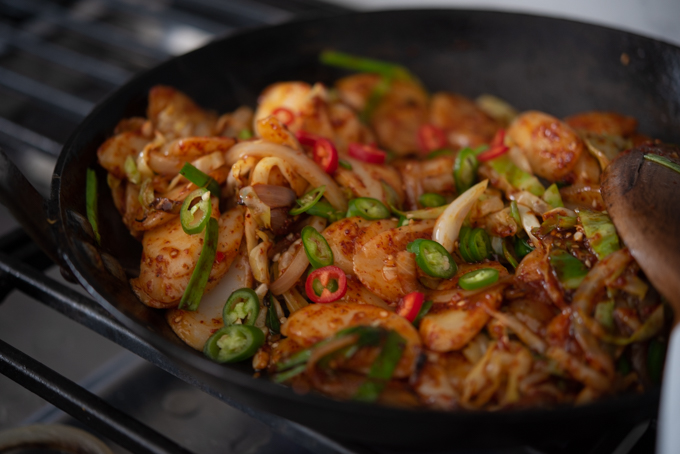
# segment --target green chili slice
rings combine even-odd
[[[418,201],[422,206],[428,208],[433,207],[437,207],[447,204],[446,199],[441,195],[437,193],[424,193],[419,197]]]
[[[363,402],[375,402],[378,398],[392,376],[401,358],[406,345],[405,339],[395,331],[390,330],[387,334],[381,350],[371,367],[366,380],[359,388],[354,396],[354,399]]]
[[[214,196],[219,198],[221,195],[221,191],[219,185],[214,179],[195,167],[189,163],[185,163],[179,173],[192,183],[201,188],[207,188],[212,194]]]
[[[301,198],[296,200],[296,202],[299,206],[298,208],[290,209],[289,214],[294,216],[306,212],[316,204],[319,202],[325,191],[326,187],[327,186],[323,185],[316,188],[303,195]]]
[[[473,185],[476,179],[479,163],[477,159],[475,150],[469,148],[465,148],[460,150],[454,162],[454,179],[457,191],[459,195],[463,193]]]
[[[180,223],[185,233],[190,234],[196,234],[202,232],[211,217],[212,211],[212,204],[209,190],[205,188],[198,188],[187,196],[184,201],[180,210]]]
[[[301,232],[301,236],[305,252],[312,267],[316,269],[331,265],[334,263],[334,258],[333,253],[325,238],[315,229],[311,226],[308,225],[303,228]]]
[[[241,324],[248,325],[253,325],[259,314],[260,308],[260,303],[257,295],[251,288],[242,288],[235,291],[229,296],[223,309],[223,320],[225,325]]]
[[[578,259],[566,251],[561,249],[553,249],[549,255],[549,261],[559,280],[564,288],[573,290],[577,289],[589,271],[587,267]]]
[[[483,228],[475,228],[470,232],[468,242],[468,249],[474,262],[479,262],[488,257],[492,252],[490,239],[489,236]]]
[[[497,269],[489,268],[483,268],[468,273],[460,277],[459,282],[460,287],[466,290],[473,290],[485,287],[498,281],[499,277],[499,272]]]
[[[430,276],[445,279],[451,278],[457,272],[457,265],[448,251],[440,244],[433,240],[419,239],[407,245],[407,251],[415,253],[416,257],[416,262],[423,272]]]
[[[238,362],[252,357],[264,343],[265,337],[261,329],[248,325],[228,325],[215,332],[208,340],[204,346],[204,354],[214,361],[221,363],[229,363]]]
[[[459,245],[459,252],[461,256],[465,262],[470,263],[475,261],[471,254],[468,246],[469,242],[470,234],[472,230],[469,226],[464,226],[460,230],[459,235],[459,239],[458,243]]]
[[[380,201],[373,198],[361,197],[350,200],[347,215],[347,217],[358,216],[368,220],[375,220],[384,219],[390,217],[390,210]]]
[[[98,225],[98,197],[97,178],[94,170],[88,168],[86,172],[86,210],[87,218],[91,226],[97,243],[101,244],[101,238]]]
[[[338,211],[333,208],[333,206],[328,203],[323,201],[320,201],[310,207],[306,212],[309,216],[318,216],[327,219],[332,223],[336,221],[345,217],[344,213]]]
[[[203,294],[216,256],[218,235],[218,221],[214,218],[210,217],[205,231],[205,235],[201,252],[195,268],[179,304],[179,309],[194,311],[198,308]]]

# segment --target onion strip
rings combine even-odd
[[[443,246],[449,253],[453,253],[455,241],[457,240],[463,221],[474,204],[487,188],[488,180],[484,180],[470,188],[454,200],[438,218],[434,226],[432,238]]]
[[[309,182],[314,187],[326,185],[325,197],[335,209],[343,212],[347,211],[347,201],[339,186],[335,182],[332,177],[327,174],[312,160],[303,153],[284,146],[258,140],[245,142],[240,143],[234,146],[225,153],[225,162],[230,166],[245,156],[264,157],[272,156],[281,158],[292,166],[295,171]]]

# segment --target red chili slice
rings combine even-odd
[[[313,151],[314,161],[321,166],[326,173],[331,174],[335,173],[338,167],[338,153],[334,145],[330,140],[324,138],[320,138],[315,141]]]
[[[386,161],[387,154],[386,152],[377,148],[376,146],[372,145],[357,143],[349,143],[349,147],[348,149],[350,156],[365,162],[377,164],[382,164]]]
[[[217,251],[216,254],[215,261],[214,259],[215,264],[219,264],[225,259],[226,255],[222,252],[221,251]]]
[[[396,312],[407,319],[411,322],[413,322],[417,316],[424,302],[424,294],[416,291],[408,294],[403,297],[399,302],[397,306]]]
[[[444,131],[440,128],[431,124],[425,124],[420,127],[418,131],[418,143],[420,150],[424,153],[428,153],[435,150],[443,148],[446,146],[446,139]]]
[[[314,302],[320,304],[333,302],[341,298],[345,295],[347,288],[347,283],[346,276],[342,270],[336,266],[330,265],[316,270],[310,273],[306,281],[305,289],[308,297]]]
[[[289,109],[284,107],[280,107],[272,110],[272,115],[276,116],[281,122],[287,126],[293,123],[295,118],[294,113]]]
[[[313,134],[303,130],[300,130],[295,133],[297,139],[301,145],[306,146],[314,146],[317,141],[323,137]]]
[[[504,145],[505,129],[499,129],[490,144],[490,148],[486,151],[482,153],[477,156],[477,160],[481,162],[485,162],[491,160],[500,156],[507,152],[510,149]]]

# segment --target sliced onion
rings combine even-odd
[[[275,295],[280,295],[289,290],[301,277],[309,265],[309,261],[303,247],[298,246],[294,243],[291,247],[297,247],[299,248],[290,264],[276,280],[270,285],[270,291]],[[318,232],[322,232],[325,226],[326,220],[315,215],[309,225],[315,228]]]
[[[525,172],[534,175],[529,161],[526,156],[519,147],[510,147],[508,154],[511,161],[520,169]]]
[[[532,213],[530,209],[523,205],[518,204],[518,208],[520,213],[520,217],[522,222],[522,226],[527,234],[531,240],[534,247],[538,249],[543,249],[543,245],[534,235],[532,231],[535,227],[540,229],[540,223],[537,217]]]
[[[287,308],[291,314],[301,309],[309,304],[305,298],[293,287],[287,291],[282,294],[286,303]]]
[[[439,242],[451,254],[454,249],[454,244],[458,237],[463,221],[474,204],[487,188],[488,180],[484,180],[470,188],[454,200],[438,218],[435,224],[432,237],[433,240]]]
[[[494,310],[485,305],[481,305],[487,313],[498,320],[503,325],[509,328],[531,349],[539,353],[544,354],[547,348],[546,342],[533,332],[517,318],[512,315]]]
[[[247,186],[240,190],[239,194],[241,202],[247,207],[257,223],[267,228],[271,227],[271,214],[269,206],[261,201],[252,186]]]
[[[253,184],[252,187],[260,200],[271,208],[289,207],[294,203],[297,197],[295,193],[289,188],[281,186],[265,184]]]
[[[233,165],[236,161],[245,156],[264,157],[271,156],[278,157],[291,164],[294,170],[314,187],[326,185],[325,197],[335,209],[343,212],[347,211],[347,201],[339,186],[335,182],[332,177],[327,174],[312,160],[303,153],[284,146],[264,141],[259,140],[239,143],[225,153],[225,160],[228,165]]]
[[[519,205],[523,205],[530,208],[534,212],[540,215],[542,215],[553,208],[539,197],[527,191],[520,191],[510,195],[510,198],[515,200]]]
[[[266,241],[259,244],[250,251],[249,256],[249,262],[252,270],[253,276],[258,282],[265,284],[269,284],[269,268],[268,251],[271,246],[271,242]]]
[[[304,192],[308,185],[306,181],[296,173],[288,163],[282,159],[277,157],[265,157],[258,162],[252,172],[250,185],[261,184],[268,184],[271,171],[274,167],[278,168],[281,173],[286,179],[297,196],[304,194]]]

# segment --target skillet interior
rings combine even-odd
[[[67,142],[56,167],[50,204],[50,219],[57,219],[56,232],[61,254],[85,288],[122,323],[174,360],[179,369],[198,376],[200,385],[222,398],[263,409],[302,423],[327,434],[354,441],[426,449],[489,445],[509,445],[547,440],[558,443],[580,433],[596,430],[602,424],[631,424],[657,414],[658,390],[635,396],[621,396],[583,407],[482,413],[399,410],[301,395],[263,379],[254,379],[248,364],[224,367],[212,363],[182,343],[167,326],[162,313],[141,305],[115,267],[120,266],[131,277],[138,272],[141,249],[120,221],[105,183],[105,172],[96,165],[96,148],[110,135],[119,119],[145,113],[148,88],[160,83],[178,87],[203,106],[224,113],[242,104],[254,105],[258,93],[270,83],[283,80],[332,81],[345,73],[316,64],[319,51],[328,48],[399,62],[409,67],[431,91],[449,90],[473,97],[486,92],[502,97],[519,109],[540,109],[559,117],[586,110],[610,110],[637,117],[641,133],[680,144],[680,48],[623,32],[568,21],[507,13],[443,10],[351,14],[329,19],[303,21],[246,33],[213,42],[201,49],[171,60],[133,79],[102,103],[89,115]],[[95,246],[85,219],[85,169],[98,167],[102,247]],[[626,66],[620,62],[624,52],[631,60]]]

